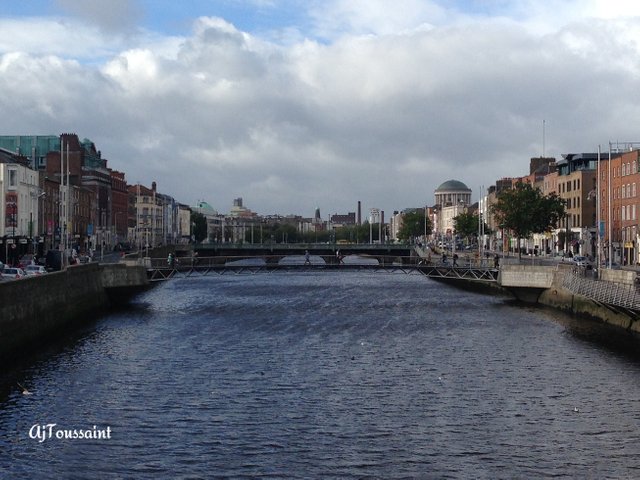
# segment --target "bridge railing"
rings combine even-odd
[[[301,265],[306,263],[305,255],[290,255],[265,253],[261,255],[240,255],[200,256],[199,255],[175,257],[173,261],[166,258],[147,258],[140,260],[149,268],[155,269],[166,268],[177,268],[181,269],[190,268],[202,269],[235,264],[282,264]],[[397,256],[392,255],[386,256],[358,256],[352,255],[341,257],[330,255],[310,255],[309,263],[313,265],[336,264],[390,264],[394,263],[403,264],[416,264],[421,260],[417,257]]]
[[[576,271],[566,272],[564,277],[563,286],[575,294],[581,295],[601,303],[636,311],[640,311],[640,293],[637,286],[594,279],[583,276],[580,272]]]

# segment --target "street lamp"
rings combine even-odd
[[[114,211],[114,231],[115,243],[117,246],[119,237],[118,230],[118,215],[121,215],[125,212],[120,211],[116,211],[115,213]]]
[[[426,205],[424,208],[424,242],[425,246],[427,242],[427,216],[428,208]]]

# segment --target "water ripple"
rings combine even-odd
[[[418,277],[351,274],[284,274],[175,280],[147,293],[131,309],[113,313],[54,352],[6,376],[0,394],[0,470],[11,478],[82,476],[88,467],[95,478],[199,478],[222,477],[296,478],[630,478],[639,477],[640,425],[636,402],[640,395],[640,364],[637,357],[594,341],[596,326],[541,309],[520,307],[502,298],[468,293]],[[29,437],[29,430],[35,423],[55,423],[65,428],[111,427],[114,436],[108,441],[76,441],[51,439],[41,443]],[[34,395],[22,396],[14,382],[26,383]]]

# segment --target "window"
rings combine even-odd
[[[634,199],[637,195],[636,187],[636,183],[634,182],[632,185],[632,197],[634,197]]]
[[[16,188],[18,183],[18,179],[17,170],[13,169],[9,169],[11,170],[8,170],[9,178],[9,187],[12,188]]]
[[[632,163],[632,169],[631,173],[634,174],[632,173],[637,173],[637,163],[635,159]]]
[[[626,167],[624,163],[622,165],[622,176],[626,175]]]

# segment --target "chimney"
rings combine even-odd
[[[156,188],[157,186],[155,181],[153,182],[152,183],[152,191],[155,192],[156,192]]]

